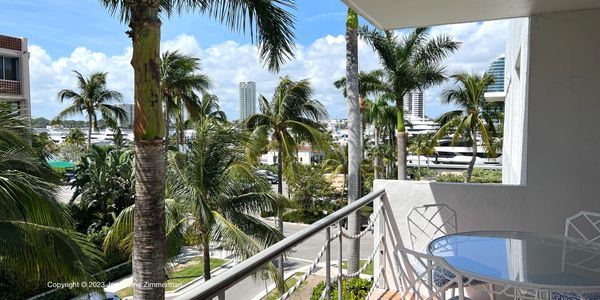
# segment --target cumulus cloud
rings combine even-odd
[[[213,85],[211,92],[220,97],[222,107],[231,119],[238,118],[238,85],[240,81],[251,80],[257,82],[257,92],[270,98],[280,76],[289,75],[296,80],[309,77],[314,89],[314,98],[323,102],[328,107],[330,118],[343,118],[346,114],[346,105],[340,91],[334,88],[332,82],[344,76],[345,72],[345,40],[343,36],[324,36],[307,45],[297,45],[295,58],[284,66],[279,74],[270,73],[260,65],[256,46],[228,41],[207,47],[202,45],[195,36],[183,34],[172,40],[164,41],[161,46],[163,51],[176,50],[199,57],[202,64],[202,71],[212,79]],[[56,102],[56,94],[61,88],[75,88],[75,79],[71,70],[77,70],[87,75],[95,71],[105,71],[109,73],[108,86],[123,93],[127,103],[133,103],[133,71],[130,65],[132,51],[130,47],[123,49],[122,53],[112,56],[81,47],[77,48],[67,57],[53,58],[40,46],[31,45],[30,69],[33,116],[53,117],[65,106]],[[432,31],[432,35],[443,33],[451,35],[464,43],[461,49],[446,61],[449,72],[464,70],[482,72],[500,54],[504,52],[506,29],[506,21],[488,22],[441,26],[435,27]],[[359,41],[359,62],[361,70],[370,70],[379,67],[378,58],[366,43]],[[440,106],[438,97],[443,86],[426,90],[426,114],[434,117],[446,108]]]

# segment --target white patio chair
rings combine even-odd
[[[600,213],[585,211],[581,211],[576,214],[566,219],[564,236],[569,238],[573,238],[587,245],[591,243],[600,243]],[[578,251],[575,253],[573,249],[568,249],[566,242],[563,249],[562,266],[563,272],[568,267],[591,270],[596,271],[597,269],[593,267],[588,267],[586,263],[598,257],[597,252],[592,252]],[[550,295],[552,300],[568,300],[591,299],[596,300],[600,299],[600,293],[583,293],[579,294],[573,293],[568,293],[554,292]],[[571,253],[574,255],[569,255]]]
[[[585,241],[594,242],[600,242],[600,213],[591,212],[585,211],[581,211],[576,214],[566,219],[565,230],[565,237],[577,238]]]
[[[413,207],[407,216],[407,221],[411,245],[412,250],[426,252],[427,245],[433,240],[440,237],[457,232],[457,219],[456,212],[447,205],[445,204],[430,204],[426,205]]]
[[[464,286],[470,284],[469,280],[458,271],[452,267],[442,258],[412,250],[399,246],[396,250],[394,254],[396,273],[399,277],[399,282],[401,286],[398,292],[400,299],[421,300],[444,300],[448,291],[452,290],[452,295],[451,300],[463,300],[468,298],[464,296]],[[458,296],[454,296],[454,289],[458,289]]]

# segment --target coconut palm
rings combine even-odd
[[[209,120],[214,120],[220,122],[227,122],[226,113],[220,110],[219,100],[217,96],[208,93],[204,93],[200,99],[199,96],[195,94],[192,96],[198,99],[193,100],[198,103],[198,111],[193,115],[191,115],[191,119],[183,120],[179,119],[179,117],[182,117],[182,113],[177,115],[175,124],[177,128],[178,134],[178,144],[183,146],[184,142],[184,133],[185,129],[189,128],[193,122],[202,123],[206,122]]]
[[[374,173],[374,178],[378,179],[381,178],[380,173],[383,168],[381,165],[382,163],[381,143],[386,133],[394,130],[396,123],[396,107],[389,105],[386,95],[381,95],[373,102],[369,101],[365,101],[364,108],[364,114],[366,122],[373,125],[374,131]]]
[[[157,214],[155,207],[164,207],[164,192],[166,160],[164,154],[165,118],[162,107],[159,75],[161,19],[183,12],[197,11],[225,24],[231,29],[237,32],[249,30],[258,43],[260,60],[267,65],[271,71],[277,71],[286,59],[293,57],[294,39],[294,18],[285,8],[294,8],[294,0],[263,1],[259,0],[238,1],[234,0],[212,1],[174,0],[141,1],[119,0],[99,0],[108,11],[130,27],[126,34],[132,39],[133,51],[132,64],[134,71],[134,100],[136,107],[136,117],[133,124],[136,143],[136,172],[138,179],[136,186],[136,223],[134,236],[135,242],[133,269],[134,281],[138,283],[159,283],[164,281],[163,259],[165,218],[161,209]],[[146,299],[164,299],[164,288],[160,285],[147,285],[139,284],[134,286],[134,297]]]
[[[64,142],[69,145],[81,146],[85,144],[86,142],[86,137],[82,131],[78,128],[71,128],[67,134],[66,134]]]
[[[317,100],[312,100],[312,89],[308,80],[293,81],[287,76],[282,78],[275,90],[271,103],[263,95],[259,96],[260,113],[255,114],[246,119],[245,124],[247,129],[251,130],[251,139],[247,149],[249,156],[256,159],[263,153],[269,150],[277,151],[278,181],[278,193],[283,194],[282,178],[284,167],[283,163],[295,160],[298,147],[307,142],[316,147],[324,146],[325,140],[321,125],[317,122],[326,117],[326,111],[323,105]],[[283,232],[283,222],[282,213],[278,217],[278,229]],[[281,255],[279,265],[279,275],[283,278],[283,257]]]
[[[489,156],[492,157],[496,154],[492,135],[495,133],[493,118],[489,111],[486,107],[488,103],[484,96],[486,88],[494,82],[494,77],[489,74],[479,74],[459,73],[450,77],[455,79],[456,87],[444,91],[442,100],[446,103],[454,103],[459,109],[445,113],[439,119],[441,127],[435,135],[436,140],[444,137],[450,130],[454,131],[452,140],[452,144],[458,142],[461,137],[465,138],[471,142],[472,148],[472,157],[467,170],[465,181],[470,182],[474,166],[477,156],[478,140],[478,136],[481,136],[481,141]]]
[[[210,81],[207,75],[200,74],[200,59],[179,53],[179,51],[167,51],[161,55],[160,72],[161,77],[160,86],[162,96],[165,106],[166,116],[166,132],[165,147],[168,148],[170,132],[170,121],[173,117],[176,122],[176,136],[179,144],[179,137],[184,134],[180,131],[183,126],[183,110],[186,109],[191,116],[196,116],[199,112],[201,105],[195,92],[206,93],[210,86]]]
[[[102,262],[100,253],[85,236],[72,230],[69,216],[55,199],[54,183],[58,181],[45,159],[41,159],[28,143],[30,133],[27,129],[26,121],[16,112],[11,112],[7,106],[0,104],[0,269],[26,281],[38,283],[51,281],[58,282],[93,280],[92,275],[100,270]]]
[[[271,192],[268,184],[258,177],[252,165],[246,161],[240,148],[246,138],[244,134],[230,125],[224,125],[211,120],[199,125],[194,139],[188,146],[189,150],[187,154],[173,153],[169,156],[169,170],[167,174],[167,224],[166,228],[168,244],[168,253],[167,257],[174,257],[183,245],[181,237],[185,233],[193,235],[193,239],[203,251],[205,281],[210,279],[210,251],[211,243],[217,243],[225,249],[231,251],[241,260],[246,259],[283,238],[282,233],[253,216],[265,211],[279,210],[281,206],[287,205],[285,199]],[[125,249],[132,249],[130,236],[133,229],[133,209],[127,209],[116,219],[114,228],[109,232],[105,246],[109,248],[125,244]]]
[[[80,114],[85,114],[88,122],[87,143],[89,149],[91,142],[92,129],[98,130],[98,123],[97,114],[99,113],[107,124],[115,124],[118,122],[124,122],[127,118],[126,112],[122,108],[109,104],[112,102],[122,102],[122,95],[117,91],[107,89],[106,84],[107,72],[96,72],[85,78],[82,74],[77,71],[72,71],[76,74],[78,90],[64,89],[58,92],[57,96],[60,102],[72,101],[72,104],[67,107],[56,116],[55,120],[61,120],[69,116]]]
[[[396,104],[397,112],[397,147],[398,179],[403,181],[407,179],[406,158],[406,147],[407,137],[404,118],[403,99],[408,92],[415,90],[422,90],[445,80],[445,68],[439,63],[459,47],[460,43],[453,40],[450,36],[442,35],[431,38],[429,36],[429,28],[418,28],[402,38],[392,31],[381,31],[364,26],[360,30],[360,35],[366,39],[378,55],[384,71],[386,91]]]

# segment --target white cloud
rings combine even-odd
[[[318,39],[308,45],[297,45],[295,59],[287,63],[278,74],[270,73],[259,63],[256,46],[249,44],[240,44],[230,41],[204,48],[194,36],[183,34],[174,39],[162,43],[162,50],[177,50],[201,58],[202,69],[213,81],[212,92],[220,97],[222,107],[231,119],[237,118],[238,82],[244,80],[256,80],[258,92],[269,98],[278,81],[278,77],[289,74],[295,80],[309,77],[315,92],[314,97],[324,103],[329,111],[330,117],[343,118],[346,114],[346,105],[340,91],[334,88],[332,82],[345,75],[345,36],[326,36]],[[127,102],[133,102],[133,73],[130,63],[132,51],[130,47],[123,50],[120,55],[111,56],[82,47],[74,49],[70,56],[53,59],[42,47],[31,45],[30,69],[33,112],[35,116],[53,117],[65,106],[58,103],[55,97],[59,89],[76,87],[72,70],[77,70],[86,75],[95,71],[109,71],[108,86],[123,93]],[[504,51],[506,28],[506,21],[497,21],[434,27],[432,34],[447,33],[464,43],[461,49],[446,61],[450,72],[458,70],[483,71],[493,59]],[[370,70],[378,67],[378,59],[367,44],[359,41],[359,65],[362,70]],[[437,87],[426,92],[426,114],[436,116],[441,112],[438,97],[441,87]]]

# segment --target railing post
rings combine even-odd
[[[331,266],[330,235],[330,227],[327,227],[326,230],[326,298],[324,299],[330,300],[331,296]]]
[[[343,229],[341,220],[338,222],[339,230],[339,235],[338,239],[339,243],[338,256],[338,282],[337,280],[338,286],[337,288],[338,292],[338,300],[342,300],[342,276],[343,272],[342,267],[343,259],[342,261],[343,251],[342,242],[343,238],[342,233],[341,235]]]

